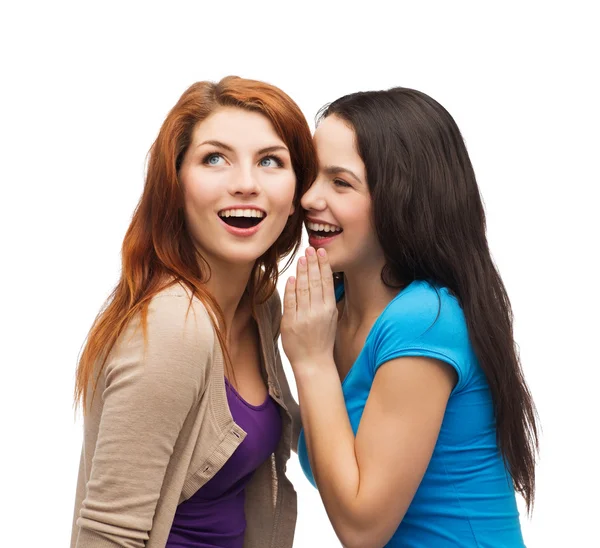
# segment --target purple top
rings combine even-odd
[[[244,510],[245,488],[255,470],[276,450],[281,434],[281,419],[277,405],[268,394],[265,402],[257,407],[245,401],[225,378],[228,405],[234,422],[248,434],[229,459],[215,475],[191,497],[178,506],[167,543],[165,548],[243,548],[246,523]]]

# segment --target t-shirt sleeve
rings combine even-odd
[[[119,546],[143,548],[146,544],[168,464],[182,427],[194,404],[204,391],[214,348],[214,331],[206,310],[200,303],[184,296],[159,295],[151,301],[148,313],[146,339],[138,321],[131,323],[120,338],[105,365],[105,388],[93,396],[104,400],[94,456],[86,491],[77,522],[79,531],[76,548]]]
[[[375,373],[381,365],[396,358],[405,357],[426,357],[436,359],[448,364],[456,371],[458,378],[454,391],[461,390],[472,376],[473,361],[464,316],[457,300],[442,291],[429,286],[411,292],[406,296],[402,294],[391,303],[378,320],[373,336],[373,353],[371,362]]]

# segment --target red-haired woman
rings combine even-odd
[[[295,448],[299,426],[297,408],[290,394],[276,346],[281,313],[275,286],[279,259],[296,251],[301,239],[302,217],[298,200],[315,177],[316,161],[309,128],[300,108],[281,90],[261,82],[229,76],[218,83],[198,82],[188,89],[168,115],[151,150],[145,187],[122,246],[122,278],[90,331],[77,371],[76,399],[84,409],[84,439],[71,545],[75,548],[122,546],[133,547],[291,547],[296,517],[295,493],[284,472],[291,446]]]

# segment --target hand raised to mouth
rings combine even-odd
[[[285,352],[296,374],[308,368],[317,366],[326,359],[332,360],[337,324],[337,311],[333,283],[333,275],[325,249],[316,250],[309,246],[305,255],[298,260],[296,278],[290,277],[286,285],[284,297],[284,310],[281,326],[282,344]]]

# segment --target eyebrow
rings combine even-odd
[[[231,146],[219,141],[215,140],[207,140],[199,144],[197,148],[204,145],[210,145],[224,149],[233,152],[234,149]],[[279,151],[284,151],[289,152],[286,146],[280,145],[274,145],[272,146],[266,147],[259,150],[258,153],[260,155],[272,152]]]
[[[327,166],[321,169],[326,175],[335,175],[340,173],[344,173],[348,174],[354,178],[357,182],[362,183],[362,180],[353,172],[349,169],[339,166],[331,165],[333,166]]]

